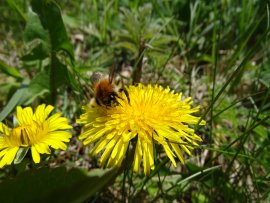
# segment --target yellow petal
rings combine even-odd
[[[32,146],[31,149],[32,157],[35,163],[40,163],[40,155],[36,149],[35,146]]]
[[[103,153],[100,159],[100,163],[102,167],[104,167],[106,162],[110,156],[111,154],[111,152],[113,148],[109,148],[107,147]]]
[[[14,159],[16,155],[18,150],[19,150],[19,147],[14,147],[12,148],[7,152],[5,156],[6,158],[6,162],[9,166],[11,164]]]
[[[106,145],[108,144],[109,140],[107,139],[102,139],[97,143],[96,143],[95,147],[92,149],[90,153],[92,154],[96,154],[103,150]],[[106,149],[107,150],[111,149],[112,147],[107,146]],[[115,143],[115,140],[112,140],[110,141]]]
[[[183,165],[185,162],[185,161],[180,148],[179,149],[179,145],[177,144],[171,143],[173,144],[171,144],[173,149],[175,152],[177,156]]]
[[[113,160],[115,158],[117,154],[120,150],[121,149],[122,141],[123,140],[119,139],[116,144],[112,152],[111,157]]]
[[[174,154],[171,150],[168,145],[163,145],[165,152],[170,160],[171,160],[175,168],[177,165],[174,158],[175,155]]]
[[[147,143],[143,143],[143,159],[144,173],[147,175],[151,174],[150,173],[150,167],[151,169],[149,161],[148,150]]]
[[[139,170],[142,157],[142,151],[141,146],[142,148],[140,140],[137,140],[137,141],[134,157],[133,168],[134,172],[138,172]]]
[[[0,168],[1,168],[5,165],[10,165],[14,159],[19,148],[20,147],[14,147],[12,148],[6,149],[5,152],[4,156],[2,155],[0,156],[3,156],[0,162]],[[2,150],[1,154],[3,152]]]
[[[8,152],[9,148],[7,148],[3,149],[0,153],[0,159],[2,157]]]
[[[44,153],[48,154],[52,153],[51,152],[48,145],[47,145],[43,143],[37,143],[39,144],[35,144],[35,149],[36,149],[38,153],[44,154]]]
[[[4,123],[0,122],[0,132],[4,134],[5,135],[9,135],[9,129]]]
[[[21,108],[23,107],[18,106],[16,109],[16,117],[19,125],[26,124],[30,123],[32,121],[31,116],[32,118],[33,114],[32,108],[28,107],[27,107],[23,109]]]

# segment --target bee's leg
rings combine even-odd
[[[116,92],[112,92],[110,95],[110,98],[109,98],[107,106],[113,107],[119,104],[119,103],[116,98],[120,98],[119,97]]]
[[[122,92],[123,91],[124,92],[129,104],[130,104],[130,100],[128,92],[125,88],[122,88],[118,91]]]
[[[95,98],[96,103],[100,106],[101,106],[101,105],[97,98]]]

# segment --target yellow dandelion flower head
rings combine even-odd
[[[128,98],[124,92],[120,92],[117,99],[119,105],[112,107],[93,105],[84,106],[85,113],[81,115],[77,122],[78,123],[84,124],[84,131],[79,137],[85,145],[95,142],[95,145],[91,152],[92,154],[96,154],[105,149],[100,159],[101,165],[109,167],[116,166],[120,166],[122,161],[125,156],[129,143],[133,138],[137,138],[133,164],[133,171],[138,172],[141,163],[143,160],[144,173],[149,175],[150,169],[154,169],[154,147],[155,143],[161,144],[165,152],[174,165],[176,166],[175,157],[178,157],[183,164],[184,160],[182,150],[191,156],[191,151],[202,139],[195,133],[193,129],[189,127],[189,124],[197,124],[201,118],[191,115],[199,110],[199,107],[191,108],[192,101],[190,97],[182,100],[182,94],[175,93],[168,88],[164,88],[160,86],[156,85],[155,86],[138,84],[137,86],[127,86]],[[205,121],[201,120],[200,125],[204,125]]]
[[[16,109],[16,116],[15,116],[17,123],[14,128],[10,128],[0,121],[0,167],[11,164],[20,148],[31,148],[32,157],[35,163],[40,163],[40,154],[50,154],[51,152],[49,146],[55,149],[60,149],[65,150],[67,147],[64,142],[69,142],[71,137],[71,133],[64,130],[72,128],[68,123],[68,119],[61,117],[61,113],[56,113],[50,117],[49,115],[55,107],[48,105],[42,104],[37,107],[34,113],[31,107],[22,108],[19,105]]]

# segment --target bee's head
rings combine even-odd
[[[117,93],[116,92],[112,92],[106,97],[104,97],[103,102],[104,105],[109,106],[115,106],[117,103],[116,96],[117,98]]]

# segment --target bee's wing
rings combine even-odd
[[[94,72],[91,76],[91,78],[90,79],[93,85],[97,84],[101,79],[103,76],[103,74],[99,72]]]
[[[111,85],[115,77],[116,69],[116,64],[114,63],[110,69],[109,74],[109,82]]]

